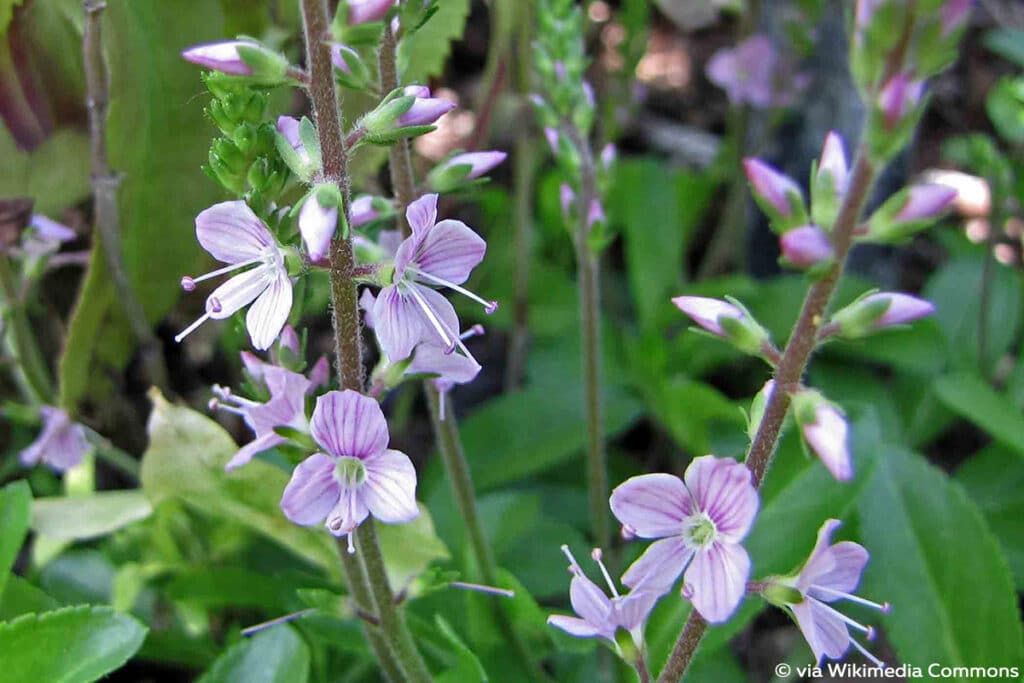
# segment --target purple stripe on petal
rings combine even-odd
[[[672,475],[659,473],[632,477],[614,489],[610,497],[610,507],[616,518],[636,535],[645,538],[660,538],[677,534],[681,531],[683,522],[691,511],[688,492],[680,479]]]
[[[362,487],[362,491],[366,505],[372,515],[383,522],[393,524],[410,522],[420,515],[415,496],[417,480],[415,469],[410,459],[403,452],[388,449],[379,454],[366,457],[363,462],[366,469],[366,479]]]
[[[648,548],[627,570],[621,578],[623,584],[637,590],[643,590],[663,594],[671,589],[694,551],[686,545],[681,536],[672,536],[652,543]]]
[[[271,283],[272,279],[264,268],[259,267],[235,275],[216,288],[207,299],[207,310],[212,319],[226,319],[245,306],[252,302],[264,292]],[[268,344],[258,349],[269,348]]]
[[[691,600],[698,612],[710,623],[721,623],[727,620],[735,610],[745,594],[747,580],[750,573],[750,561],[746,550],[738,544],[716,542],[709,547],[698,552],[684,576],[684,580],[692,595]]]
[[[349,456],[363,459],[382,453],[387,447],[389,436],[387,424],[379,405],[375,400],[351,390],[331,391],[319,397],[311,419],[311,433],[317,443],[335,457]]]
[[[275,244],[274,239],[262,222],[243,201],[230,201],[217,204],[202,211],[195,219],[196,236],[201,246],[215,258],[226,263],[236,263],[258,257],[269,246]]]
[[[800,603],[791,606],[798,625],[819,664],[825,656],[834,659],[840,659],[845,655],[850,645],[850,637],[846,624],[835,614],[831,613],[822,605],[812,600],[806,600]]]
[[[371,316],[377,338],[387,358],[393,363],[409,357],[426,332],[422,315],[415,301],[409,296],[403,295],[397,286],[390,286],[382,289],[374,302]]]
[[[283,512],[288,519],[297,525],[309,526],[322,522],[339,501],[340,489],[333,475],[334,467],[334,460],[323,453],[316,453],[303,461],[296,467],[288,484],[285,488],[280,505]]]
[[[570,590],[570,601],[575,612],[587,622],[593,625],[607,625],[609,631],[614,632],[614,626],[611,625],[612,607],[611,601],[600,588],[585,576],[577,574],[571,581]]]
[[[292,286],[286,272],[278,271],[265,289],[256,300],[247,313],[246,324],[254,349],[265,350],[271,346],[286,323],[291,310],[293,298]]]
[[[685,481],[690,491],[696,499],[700,508],[714,521],[720,538],[735,542],[746,536],[756,516],[759,504],[756,489],[752,486],[750,471],[746,466],[730,458],[719,458],[709,455],[696,458],[689,466],[685,474]]]
[[[486,250],[486,242],[475,232],[459,220],[445,220],[438,223],[428,231],[413,258],[413,262],[421,270],[429,274],[456,284],[461,284],[465,282],[474,268],[483,260]]]

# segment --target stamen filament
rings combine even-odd
[[[884,669],[887,668],[886,664],[866,650],[856,639],[852,638],[849,640],[853,646],[867,659],[880,668]]]
[[[566,555],[570,562],[571,568],[574,573],[581,576],[583,575],[583,571],[575,559],[570,550],[567,544],[563,544],[561,547],[562,552]]]
[[[183,339],[194,331],[212,316],[210,313],[206,312],[184,330],[174,337],[175,343],[180,343]]]
[[[449,582],[449,587],[457,588],[495,595],[511,598],[515,598],[515,592],[511,590],[495,587],[457,581]]]
[[[491,314],[497,310],[499,304],[495,301],[488,301],[476,294],[458,285],[420,270],[414,270],[415,275],[430,281],[436,284],[446,287],[463,295],[480,304],[484,307],[487,314]]]
[[[452,336],[447,328],[437,317],[418,291],[416,291],[416,284],[406,288],[420,307],[431,324],[441,337],[446,347],[445,354],[451,354],[462,341]]]
[[[839,598],[886,613],[890,612],[891,606],[888,602],[880,604],[860,597],[852,594],[845,593],[816,585],[812,585],[811,589],[819,593]]]
[[[592,558],[598,565],[610,590],[613,597],[620,597],[619,593],[616,588],[606,567],[602,560],[602,553],[599,548],[595,548],[592,552]]]
[[[247,260],[232,264],[198,276],[189,278],[193,284],[226,274],[247,266],[263,262],[265,257],[259,256]]]
[[[870,637],[873,635],[873,629],[858,622],[849,617],[827,604],[811,596],[806,596],[806,599],[812,601],[838,618],[850,627],[863,633]]]

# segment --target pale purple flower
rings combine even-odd
[[[765,203],[783,217],[790,217],[793,212],[789,197],[794,194],[802,199],[802,192],[799,186],[790,178],[771,166],[756,158],[746,158],[743,163],[746,174],[754,193]]]
[[[331,60],[334,67],[346,74],[351,74],[351,70],[346,60],[346,55],[351,58],[359,59],[358,53],[350,47],[333,41],[330,45]]]
[[[803,598],[801,602],[787,604],[819,665],[824,658],[841,659],[847,652],[851,644],[878,667],[886,666],[850,636],[848,628],[852,628],[865,634],[868,641],[874,638],[874,628],[859,623],[836,610],[831,604],[841,599],[884,612],[889,612],[889,604],[879,604],[853,595],[860,581],[863,570],[869,559],[869,553],[859,544],[847,541],[831,545],[831,536],[840,525],[839,520],[829,519],[820,528],[815,547],[798,575],[785,580],[784,585],[797,590]]]
[[[383,20],[386,17],[392,6],[396,4],[395,0],[347,0],[348,4],[348,24],[355,25]]]
[[[808,268],[833,259],[833,248],[828,236],[825,232],[815,225],[806,225],[785,232],[780,239],[780,246],[783,257],[793,265],[804,268]]]
[[[826,173],[830,176],[834,190],[839,197],[845,195],[849,182],[849,171],[842,138],[836,132],[832,131],[826,135],[817,169],[817,176],[820,180]]]
[[[217,204],[201,212],[195,220],[197,240],[215,258],[229,265],[197,277],[184,277],[180,283],[185,291],[193,291],[197,282],[230,273],[249,266],[253,267],[235,275],[214,290],[206,300],[206,312],[174,338],[178,343],[208,319],[226,319],[251,302],[246,318],[246,324],[253,346],[260,350],[269,348],[286,322],[292,305],[292,285],[285,266],[283,251],[267,228],[244,201],[230,201]]]
[[[548,617],[547,623],[577,637],[585,638],[598,637],[607,640],[618,650],[619,646],[616,640],[617,630],[623,629],[629,632],[638,650],[643,650],[643,630],[650,613],[660,596],[658,593],[642,590],[634,590],[626,595],[620,595],[601,559],[600,551],[595,550],[592,556],[598,564],[612,595],[608,597],[605,592],[586,576],[567,546],[563,545],[562,550],[568,558],[573,576],[570,586],[570,602],[578,617],[554,615]]]
[[[54,253],[60,249],[61,244],[75,240],[77,235],[73,229],[69,227],[40,214],[32,214],[28,228],[22,235],[21,247],[24,254],[30,257],[44,257]]]
[[[706,68],[706,75],[711,82],[726,91],[729,100],[735,104],[748,103],[757,107],[768,107],[775,103],[774,90],[775,72],[780,60],[778,52],[768,37],[763,35],[752,35],[734,48],[722,48],[713,55]]]
[[[305,148],[300,135],[300,121],[293,117],[282,115],[276,120],[276,129],[285,139],[288,143],[295,151],[303,164],[309,164],[311,160],[309,153]]]
[[[260,377],[270,391],[270,399],[262,404],[236,395],[229,389],[215,384],[213,390],[217,398],[210,402],[210,407],[239,415],[255,434],[255,439],[244,446],[226,464],[225,469],[229,471],[246,464],[257,454],[288,441],[274,430],[280,426],[303,431],[309,431],[305,411],[305,399],[314,387],[304,375],[277,366],[264,363],[260,371]]]
[[[920,80],[914,80],[909,73],[899,73],[890,78],[878,95],[878,103],[885,119],[886,126],[890,128],[894,127],[915,107],[919,104],[924,92],[924,82]]]
[[[711,334],[722,337],[726,336],[719,321],[721,317],[726,317],[741,321],[745,316],[740,308],[728,302],[712,298],[689,296],[680,296],[672,299],[673,304],[700,326]]]
[[[560,135],[557,129],[553,127],[545,127],[543,131],[546,140],[553,154],[557,156],[559,154],[560,144]]]
[[[852,460],[848,444],[848,424],[842,413],[834,406],[823,400],[818,402],[814,409],[814,421],[800,424],[803,438],[837,481],[849,481],[853,476]]]
[[[610,498],[611,509],[620,522],[634,535],[648,539],[657,539],[623,575],[622,582],[634,589],[665,593],[683,573],[683,594],[709,623],[721,623],[729,618],[743,597],[750,570],[750,558],[741,543],[750,530],[759,506],[758,496],[748,468],[735,460],[709,455],[693,459],[682,480],[669,474],[652,474],[633,477],[616,488]]]
[[[947,0],[943,6],[941,12],[943,31],[943,35],[948,35],[959,29],[966,21],[972,6],[974,0]]]
[[[945,212],[957,197],[957,191],[947,185],[936,183],[927,183],[913,186],[909,189],[906,201],[894,218],[898,222],[906,222],[930,220],[937,218]]]
[[[506,152],[496,151],[483,151],[466,153],[457,155],[448,160],[443,166],[445,169],[461,165],[467,165],[471,167],[464,180],[471,180],[479,178],[501,164],[507,157]]]
[[[618,154],[616,145],[610,141],[602,149],[600,156],[601,165],[606,172],[610,171],[616,161]]]
[[[404,95],[416,97],[412,107],[400,116],[397,123],[398,127],[419,126],[425,126],[432,125],[445,114],[456,107],[456,104],[447,100],[432,97],[428,87],[416,85],[411,85],[404,88]]]
[[[351,203],[349,213],[349,225],[353,228],[357,228],[367,224],[378,218],[382,213],[374,207],[374,197],[369,195],[365,195],[355,199]]]
[[[334,536],[348,536],[349,553],[355,551],[352,532],[370,515],[385,523],[393,524],[409,522],[419,515],[415,495],[417,479],[414,465],[404,453],[387,448],[389,440],[388,425],[377,401],[351,390],[329,392],[318,398],[311,420],[311,435],[324,452],[312,454],[296,467],[281,499],[281,507],[286,517],[294,523],[308,527],[323,522]]]
[[[417,344],[426,339],[434,339],[450,353],[459,348],[471,356],[460,339],[458,318],[450,302],[432,287],[450,288],[481,304],[489,314],[497,309],[497,302],[485,300],[461,286],[484,257],[487,245],[480,236],[462,222],[455,220],[436,221],[438,194],[427,194],[411,203],[405,211],[412,234],[399,245],[394,260],[393,283],[383,287],[376,299],[372,312],[377,337],[387,357],[393,362],[409,357]]]
[[[92,448],[88,441],[84,427],[72,421],[65,411],[55,407],[43,406],[38,409],[42,422],[42,429],[34,441],[19,453],[19,460],[25,466],[29,467],[42,463],[59,472],[64,472],[78,465]]]
[[[864,297],[859,303],[863,305],[868,305],[880,300],[888,300],[889,304],[884,313],[873,323],[874,327],[879,328],[907,324],[921,318],[932,314],[935,310],[935,305],[928,301],[907,294],[888,292],[879,292]]]
[[[298,217],[298,227],[306,248],[307,253],[311,261],[317,262],[327,257],[338,223],[338,209],[337,205],[323,206],[320,202],[318,192],[314,191],[303,204]]]
[[[230,41],[222,41],[198,45],[188,48],[181,53],[185,60],[212,70],[231,75],[248,76],[254,73],[252,68],[242,58],[239,52],[240,47],[244,48],[261,49],[259,45],[251,41],[234,40]]]

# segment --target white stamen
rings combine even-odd
[[[851,638],[850,641],[859,652],[867,659],[880,668],[884,669],[888,667],[884,662],[870,653],[855,639]]]
[[[439,394],[439,421],[445,421],[446,414],[447,392],[440,391]]]
[[[183,339],[194,331],[212,316],[207,312],[180,333],[174,337],[175,343],[180,343]]]
[[[613,597],[620,597],[620,596],[616,588],[606,567],[602,561],[602,552],[600,548],[594,548],[591,554],[592,559],[597,563],[604,577]]]
[[[460,341],[452,338],[454,337],[437,317],[429,306],[416,289],[415,284],[406,288],[420,307],[431,324],[441,337],[445,347],[445,353],[449,354],[455,351]]]
[[[860,605],[875,609],[883,613],[887,613],[891,610],[891,606],[888,602],[880,604],[849,593],[845,593],[816,585],[812,585],[811,589],[815,591],[826,595],[844,599]]]
[[[195,283],[230,273],[241,268],[251,265],[264,262],[265,256],[261,256],[260,256],[226,266],[204,274],[199,276],[182,278],[182,287],[187,291],[192,291],[195,287]],[[189,289],[186,285],[186,280],[190,281],[192,289]]]
[[[449,587],[457,588],[506,597],[511,598],[515,598],[515,592],[511,590],[477,584],[455,581],[448,583]]]
[[[475,324],[459,336],[462,342],[477,336],[483,336],[485,333],[485,328],[480,324]]]
[[[576,575],[583,576],[584,574],[581,568],[575,559],[567,545],[563,544],[561,547],[562,552],[566,555],[570,562],[570,571]]]
[[[842,621],[850,627],[867,635],[869,640],[873,637],[873,629],[858,622],[849,617],[827,604],[811,596],[806,596],[806,599],[812,601]]]
[[[349,532],[347,535],[347,550],[349,554],[355,554],[355,549],[353,536],[353,532]]]
[[[498,301],[488,301],[476,294],[458,285],[420,270],[415,270],[415,274],[436,284],[446,287],[463,295],[480,304],[485,308],[485,312],[489,315],[495,312],[498,307]]]

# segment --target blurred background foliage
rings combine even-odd
[[[255,35],[298,60],[300,44],[295,2],[264,0],[110,0],[104,26],[112,95],[107,143],[112,167],[123,176],[119,194],[125,265],[166,354],[175,404],[148,394],[134,342],[97,242],[89,236],[90,193],[81,52],[82,8],[77,0],[0,0],[0,197],[32,197],[38,212],[74,226],[83,260],[48,271],[26,302],[41,347],[59,381],[55,401],[142,462],[141,489],[92,461],[62,480],[40,470],[0,491],[0,662],[20,662],[27,633],[47,628],[76,647],[53,653],[53,680],[88,680],[134,659],[110,680],[201,681],[370,681],[376,676],[356,618],[343,608],[336,556],[328,536],[291,526],[277,510],[288,460],[275,453],[228,477],[221,468],[246,430],[202,415],[211,383],[237,384],[237,353],[247,342],[239,321],[206,326],[180,347],[170,342],[201,304],[180,298],[179,278],[204,266],[192,229],[195,213],[223,198],[200,170],[215,130],[202,111],[209,99],[196,70],[178,56],[189,45],[239,34]],[[959,189],[957,211],[936,229],[897,249],[863,250],[840,294],[840,304],[877,285],[918,292],[938,305],[937,315],[908,329],[824,347],[808,380],[845,408],[852,421],[856,479],[838,485],[789,432],[763,492],[762,511],[748,544],[758,576],[790,570],[804,557],[823,518],[835,517],[872,552],[863,593],[895,604],[882,623],[882,658],[891,662],[1018,665],[1024,662],[1018,595],[1024,588],[1024,369],[1021,359],[1024,101],[1024,18],[1014,1],[980,1],[959,62],[933,84],[933,100],[913,146],[878,190],[875,204],[909,178],[932,177]],[[605,210],[618,237],[603,261],[605,412],[613,482],[649,470],[679,472],[700,454],[741,455],[746,446],[744,409],[767,377],[762,365],[703,335],[693,334],[668,298],[681,294],[740,298],[779,341],[795,319],[807,281],[782,271],[745,192],[738,213],[729,213],[737,152],[767,156],[803,179],[828,127],[856,130],[856,105],[844,94],[833,42],[846,2],[587,1],[592,76],[602,107],[598,130],[621,149]],[[527,191],[530,244],[526,381],[508,387],[504,372],[515,307],[506,304],[487,321],[480,380],[455,392],[462,432],[487,528],[507,585],[519,589],[507,610],[557,681],[595,681],[593,642],[575,641],[544,626],[546,612],[564,608],[567,582],[559,545],[586,553],[587,506],[581,454],[585,437],[572,248],[560,214],[557,177],[521,107],[529,18],[518,0],[443,0],[440,14],[402,50],[406,80],[428,81],[462,104],[439,131],[416,143],[419,168],[470,141],[527,155],[527,188],[516,187],[511,164],[449,209],[487,237],[488,253],[471,286],[504,303],[514,300],[516,208]],[[460,521],[433,447],[422,398],[407,388],[388,399],[393,440],[418,463],[425,514],[414,526],[381,529],[393,582],[410,590],[412,626],[432,666],[445,681],[531,681],[526,664],[506,647],[488,598],[440,589],[448,572],[474,573]],[[779,16],[810,8],[821,16],[801,63],[816,83],[785,110],[741,112],[750,119],[739,136],[726,98],[701,71],[714,49],[732,44],[759,5],[764,26],[781,42],[793,38]],[[808,662],[811,656],[786,618],[749,599],[737,619],[709,633],[691,680],[723,682],[769,679],[775,661]],[[662,602],[648,630],[652,664],[663,661],[689,608],[671,597]],[[326,278],[311,278],[306,308],[311,356],[330,349]],[[32,428],[9,422],[0,477],[18,480],[17,451],[32,438]],[[354,159],[354,174],[365,189],[385,189],[381,155],[366,151]],[[314,611],[294,624],[242,639],[240,628],[299,609]],[[728,230],[726,267],[705,268],[711,245]],[[270,109],[288,113],[302,106],[280,93]],[[639,550],[625,544],[616,562],[623,567]],[[69,678],[57,678],[73,661],[83,667]],[[4,398],[13,401],[16,388],[4,379]]]

